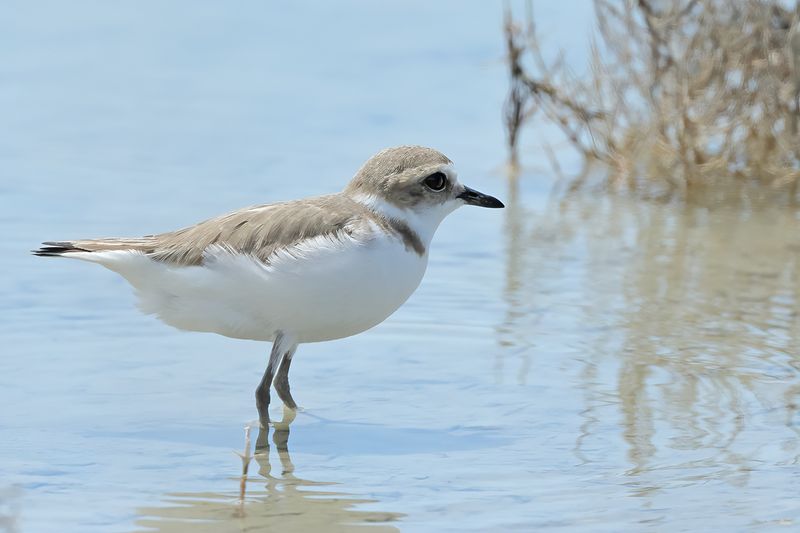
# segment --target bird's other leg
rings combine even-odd
[[[289,352],[293,352],[297,344],[283,333],[279,331],[276,335],[270,355],[267,367],[261,381],[256,390],[256,403],[259,414],[259,419],[262,430],[268,428],[269,424],[269,414],[268,410],[270,401],[270,391],[276,367],[278,366],[283,355]]]
[[[274,387],[278,395],[286,407],[293,410],[297,410],[297,405],[292,396],[288,379],[289,370],[296,347],[285,353],[274,380]]]

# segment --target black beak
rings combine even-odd
[[[457,196],[457,198],[463,199],[466,204],[490,208],[503,208],[504,204],[496,198],[482,193],[468,187],[465,187],[464,191]]]

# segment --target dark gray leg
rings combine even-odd
[[[282,360],[274,381],[274,386],[278,395],[283,402],[285,406],[291,409],[297,409],[297,405],[292,397],[288,380],[288,373],[294,353],[294,349],[285,354]]]
[[[269,425],[269,416],[268,409],[270,402],[270,387],[272,383],[276,367],[278,366],[281,359],[286,353],[292,353],[296,347],[296,344],[288,339],[282,332],[277,332],[270,355],[268,365],[260,383],[256,390],[256,403],[259,414],[260,426],[266,429]]]
[[[274,371],[274,366],[272,358],[271,356],[269,363],[260,383],[257,388],[255,393],[256,399],[256,403],[259,415],[260,426],[265,429],[269,426],[269,415],[268,410],[270,402],[270,387],[273,379]]]
[[[264,466],[260,460],[265,454],[269,455],[269,440],[268,442],[269,429],[265,426],[260,426],[258,432],[258,434],[255,446],[255,456],[262,470]],[[270,465],[267,459],[267,467]]]

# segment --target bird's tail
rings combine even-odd
[[[66,241],[51,241],[43,242],[41,247],[31,252],[35,255],[45,257],[68,257],[75,254],[75,258],[86,259],[86,255],[94,252],[115,251],[139,251],[145,253],[151,252],[154,247],[154,238],[149,236],[138,238],[112,238]]]

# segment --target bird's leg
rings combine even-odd
[[[255,450],[255,456],[262,470],[264,466],[260,459],[265,455],[269,455],[270,448],[268,439],[269,431],[267,427],[260,425],[256,441]],[[267,460],[267,466],[269,465],[268,458]]]
[[[260,383],[256,390],[256,403],[259,414],[260,426],[265,429],[269,426],[269,415],[268,411],[270,400],[270,389],[274,376],[275,370],[284,354],[292,353],[296,347],[296,343],[290,341],[284,333],[279,331],[276,335],[270,355],[267,367]]]
[[[285,353],[275,377],[274,384],[275,389],[278,395],[286,407],[292,410],[297,410],[297,405],[291,395],[288,377],[288,373],[295,350],[293,349]]]
[[[258,409],[260,425],[262,429],[266,429],[269,424],[269,415],[268,411],[270,400],[270,388],[274,373],[274,366],[272,356],[275,354],[274,347],[269,363],[260,383],[255,392],[257,409]]]

